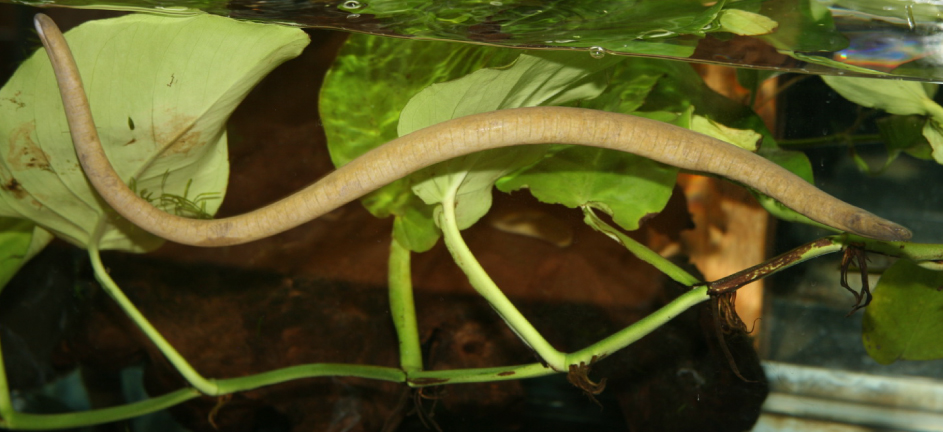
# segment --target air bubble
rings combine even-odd
[[[905,5],[905,9],[907,22],[909,29],[912,31],[916,29],[916,22],[913,7],[914,7],[913,3],[908,3],[910,4]]]
[[[360,18],[361,16],[360,14],[354,13],[346,16],[347,19],[350,20],[355,20]]]
[[[343,9],[352,10],[356,10],[362,8],[363,6],[359,1],[353,0],[348,0],[343,3],[342,7]]]
[[[595,46],[590,48],[589,47],[590,56],[595,59],[600,59],[604,57],[606,53],[605,49],[601,47]]]

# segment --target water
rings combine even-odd
[[[822,0],[803,6],[792,0],[767,1],[746,12],[728,7],[720,12],[693,0],[618,0],[546,1],[539,4],[527,1],[440,1],[398,0],[354,1],[235,0],[231,2],[128,0],[40,0],[29,4],[148,10],[164,13],[193,13],[179,9],[185,7],[240,19],[393,36],[537,49],[562,49],[597,50],[618,54],[683,59],[688,61],[806,73],[859,75],[888,74],[895,77],[943,82],[940,19],[941,7],[930,3],[899,0],[860,1]],[[777,26],[771,33],[736,37],[722,27],[739,28],[733,19],[744,16],[751,25],[757,16],[772,19]]]

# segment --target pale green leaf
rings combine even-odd
[[[901,152],[906,152],[915,157],[926,160],[932,158],[932,150],[923,131],[928,121],[927,117],[914,115],[904,116],[892,115],[876,120],[881,139],[887,149],[888,157],[884,166],[884,170],[892,163]],[[935,136],[939,134],[931,131],[927,131]]]
[[[425,252],[432,248],[438,240],[440,233],[433,219],[433,207],[425,204],[415,195],[410,194],[411,199],[418,202],[401,208],[402,214],[395,216],[393,227],[393,235],[400,245],[414,252]]]
[[[0,290],[4,287],[26,261],[26,252],[29,246],[35,224],[27,220],[4,217],[0,219]]]
[[[105,150],[120,176],[152,199],[177,196],[204,207],[209,216],[218,208],[227,184],[228,170],[225,123],[231,112],[261,78],[282,62],[298,55],[309,40],[300,29],[242,22],[210,15],[179,18],[145,15],[130,15],[119,18],[89,22],[74,29],[66,35],[76,58]],[[98,221],[105,219],[108,224],[99,247],[135,251],[150,250],[162,242],[114,215],[92,191],[77,163],[57,87],[46,55],[41,49],[22,65],[0,93],[0,141],[10,144],[0,155],[0,179],[4,186],[0,198],[0,214],[27,218],[76,245],[87,246]],[[176,207],[168,201],[163,209],[191,215],[190,209]]]
[[[498,184],[499,189],[506,192],[526,188],[541,202],[559,204],[572,208],[587,206],[597,209],[611,215],[615,223],[627,230],[637,229],[641,220],[662,210],[670,197],[678,169],[638,156],[613,150],[590,147],[573,146],[558,152],[520,174],[501,180]]]
[[[721,12],[719,16],[719,20],[722,30],[739,35],[744,35],[751,36],[768,34],[777,28],[778,24],[775,20],[760,14],[737,9],[728,9]]]
[[[868,354],[881,364],[889,364],[899,360],[930,360],[943,358],[943,340],[940,336],[943,332],[943,272],[923,269],[911,260],[900,259],[885,271],[874,290],[874,299],[866,309],[863,324],[863,341]]]
[[[906,115],[916,114],[920,115],[929,114],[937,114],[943,111],[927,94],[921,83],[914,81],[843,77],[829,76],[822,76],[823,80],[837,92],[850,101],[862,106],[883,110],[891,114]]]
[[[320,108],[329,150],[335,166],[341,166],[364,153],[397,137],[397,127],[401,112],[411,97],[431,84],[459,78],[484,66],[507,66],[519,55],[519,51],[474,45],[398,39],[366,35],[352,34],[348,39],[325,78],[320,95]],[[385,186],[361,199],[364,206],[376,217],[396,216],[394,235],[402,245],[417,253],[432,247],[439,236],[438,230],[431,218],[432,209],[413,194],[408,179],[403,179]]]
[[[943,125],[935,118],[930,118],[923,127],[923,135],[927,140],[932,150],[932,155],[935,161],[940,164],[943,164]]]
[[[608,57],[589,61],[579,53],[561,53],[534,55],[523,54],[511,67],[504,69],[483,69],[457,80],[431,86],[414,97],[403,111],[398,130],[401,135],[454,118],[500,109],[542,105],[557,105],[598,96],[607,84],[606,75],[602,71],[622,59]],[[536,162],[547,151],[545,146],[523,146],[476,153],[441,163],[421,171],[412,177],[414,192],[428,204],[437,204],[451,190],[457,190],[456,220],[460,229],[469,227],[487,212],[491,204],[491,189],[495,181],[506,174]]]
[[[692,120],[690,129],[753,152],[757,151],[757,144],[762,138],[761,134],[749,129],[741,129],[731,128],[702,116],[695,115]]]

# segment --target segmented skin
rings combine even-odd
[[[537,107],[501,110],[454,119],[405,135],[367,153],[296,193],[270,205],[242,215],[216,220],[189,219],[163,212],[138,196],[126,186],[111,166],[102,148],[78,71],[69,48],[60,31],[49,17],[39,13],[34,21],[55,71],[78,158],[90,182],[107,203],[125,218],[153,234],[177,243],[208,247],[241,244],[274,235],[314,219],[398,179],[438,162],[475,152],[508,146],[555,143],[600,147],[631,153],[687,170],[719,175],[750,187],[781,202],[788,207],[816,221],[850,233],[885,241],[905,241],[912,236],[908,229],[832,197],[785,169],[750,152],[696,132],[640,117],[579,108]]]

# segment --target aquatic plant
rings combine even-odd
[[[590,58],[569,54],[455,55],[467,61],[412,79],[401,101],[392,96],[384,113],[362,112],[358,115],[395,118],[377,136],[345,137],[359,120],[350,107],[325,121],[337,172],[269,209],[237,219],[199,220],[178,217],[151,206],[157,189],[175,209],[213,214],[223,193],[227,174],[224,124],[230,112],[258,80],[278,64],[298,54],[308,40],[298,29],[242,23],[210,16],[183,18],[133,16],[87,25],[71,32],[68,46],[48,17],[37,17],[38,29],[52,60],[37,52],[0,93],[0,108],[15,114],[0,119],[0,132],[17,146],[2,159],[0,215],[30,221],[11,223],[9,258],[17,266],[40,249],[52,233],[88,250],[98,281],[193,387],[135,404],[83,413],[43,416],[14,412],[0,368],[0,415],[5,428],[39,429],[102,423],[155,411],[204,394],[218,396],[305,377],[354,376],[421,386],[514,379],[566,372],[572,383],[591,394],[600,388],[585,375],[595,361],[638,340],[688,308],[711,299],[716,301],[746,284],[818,256],[844,250],[847,262],[865,266],[864,251],[906,258],[881,284],[915,290],[936,283],[936,276],[914,266],[935,267],[943,246],[909,244],[909,230],[823,194],[787,168],[802,172],[804,157],[781,150],[753,114],[722,124],[727,103],[704,88],[686,65],[612,57]],[[311,363],[245,377],[215,380],[201,376],[136,309],[104,269],[98,252],[104,248],[141,252],[156,248],[163,239],[211,247],[254,240],[289,228],[361,197],[375,215],[396,217],[390,255],[390,300],[400,344],[400,368]],[[488,212],[493,186],[505,191],[527,188],[542,201],[582,208],[586,222],[690,290],[647,318],[577,352],[555,350],[502,293],[465,244],[461,232]],[[752,188],[769,210],[786,219],[828,226],[841,234],[817,240],[757,266],[713,282],[702,281],[625,235],[646,215],[660,211],[668,200],[678,168],[722,175]],[[423,370],[409,268],[411,253],[429,249],[441,237],[473,286],[542,361],[527,365],[444,371]],[[349,41],[323,91],[326,104],[335,103],[332,96],[355,86],[346,72],[367,60],[350,52],[365,51],[379,59],[393,51],[392,42],[358,35]],[[939,343],[925,338],[882,351],[877,359],[941,357]],[[928,114],[932,132],[938,109],[921,93],[911,92],[909,108],[877,106],[899,115]],[[128,50],[142,51],[142,41],[159,48],[165,57],[128,58]],[[763,135],[764,155],[785,163],[785,169],[749,151]],[[442,51],[431,45],[409,54],[422,58]],[[871,298],[865,284],[854,307],[864,307]],[[85,69],[90,50],[103,60]],[[885,313],[913,313],[889,310],[873,315],[878,329]],[[70,63],[69,44],[76,50],[78,70]],[[187,32],[201,33],[201,44],[188,41]],[[877,330],[872,334],[894,338],[895,331]],[[610,215],[618,228],[599,218],[599,212]],[[384,144],[391,127],[400,138]],[[568,167],[582,167],[574,179]],[[870,94],[865,87],[848,94]],[[54,71],[61,90],[52,86]],[[659,110],[638,111],[645,104]],[[934,297],[919,305],[939,303]]]

